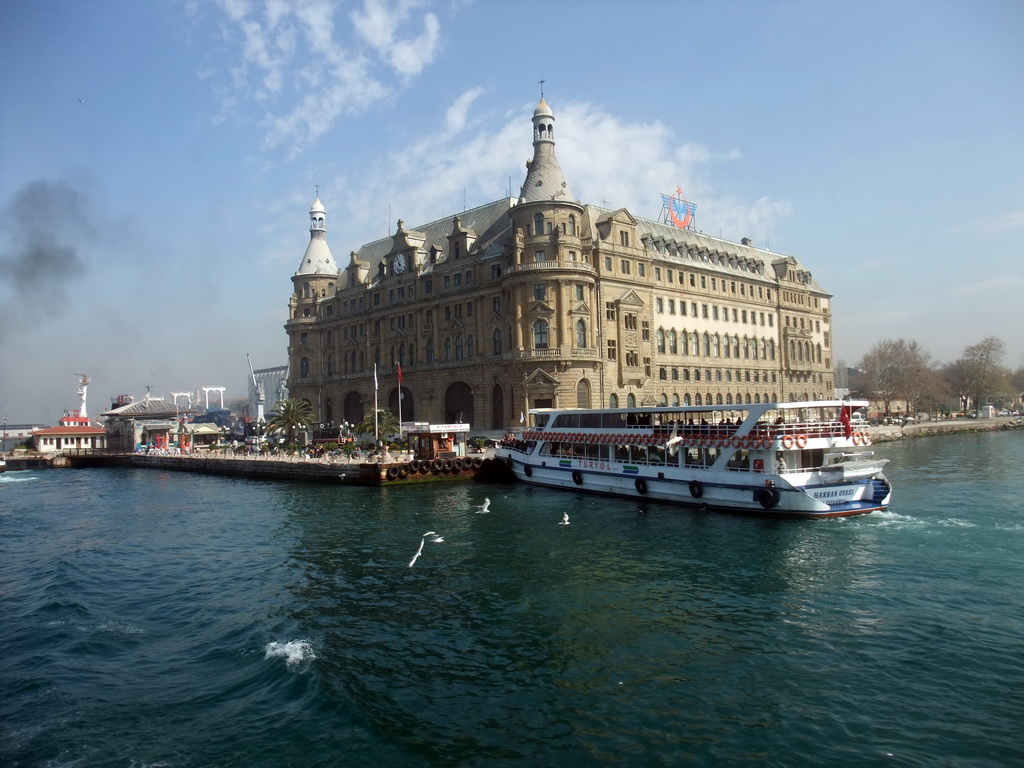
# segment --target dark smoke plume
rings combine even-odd
[[[92,240],[96,233],[88,199],[81,191],[66,183],[37,180],[23,186],[0,211],[0,294],[5,294],[0,319],[8,328],[25,316],[27,307],[35,306],[35,323],[42,316],[52,315],[62,305],[68,283],[84,272],[86,266],[79,254],[78,244]]]

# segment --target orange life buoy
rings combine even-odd
[[[860,432],[853,432],[852,435],[852,441],[854,445],[862,445],[862,436]]]
[[[795,440],[797,447],[802,449],[805,448],[808,442],[807,434],[798,434]]]
[[[789,449],[793,448],[794,444],[794,438],[792,434],[787,434],[782,437],[782,444],[783,448]]]
[[[867,446],[870,442],[870,438],[869,433],[865,432],[863,433],[862,434],[862,444]]]

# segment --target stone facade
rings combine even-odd
[[[337,269],[326,242],[326,213],[318,198],[311,209],[311,242],[293,281],[288,323],[290,396],[309,400],[321,423],[356,422],[375,405],[375,381],[378,406],[397,412],[400,367],[403,421],[468,422],[477,430],[509,429],[528,408],[723,404],[830,398],[834,396],[830,297],[795,258],[708,236],[698,232],[574,201],[554,155],[554,115],[543,99],[533,116],[534,152],[519,199],[500,200],[411,230],[400,219],[395,234],[354,251],[346,268]]]

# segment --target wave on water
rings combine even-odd
[[[293,640],[285,642],[272,641],[265,646],[265,659],[283,657],[286,662],[286,666],[291,669],[303,662],[315,660],[317,658],[313,650],[312,644],[307,640]]]
[[[10,473],[5,472],[0,474],[0,484],[14,483],[34,481],[40,478],[38,476],[30,475],[25,476],[13,475]]]

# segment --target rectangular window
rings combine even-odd
[[[642,321],[642,340],[649,341],[651,337],[650,329],[650,325],[649,321],[644,320],[646,321]]]
[[[621,260],[620,265],[622,274],[626,275],[630,274],[630,262],[626,260]]]
[[[584,301],[584,287],[581,283],[575,286],[576,296],[576,301]]]
[[[569,259],[572,263],[577,261],[577,252],[573,250],[568,251]]]
[[[432,310],[427,309],[425,315],[425,327],[430,328],[432,325]]]
[[[394,290],[393,288],[389,290],[389,304],[394,304],[395,302],[395,288]]]
[[[695,275],[692,273],[690,273],[689,278],[689,282],[691,287],[696,287],[695,279]]]
[[[691,302],[690,307],[690,315],[695,318],[698,316],[697,305],[695,302]]]
[[[616,345],[616,341],[610,339],[607,343],[607,355],[609,360],[615,361],[617,358]]]
[[[612,271],[612,257],[605,257],[605,271],[610,272]]]
[[[699,286],[703,289],[707,287],[706,276],[702,275],[700,280],[701,286]]]
[[[669,282],[673,282],[673,270],[668,268],[667,273],[667,281]]]
[[[501,264],[492,264],[491,269],[492,279],[497,279],[501,277]]]
[[[472,302],[468,302],[466,305],[466,316],[468,317],[472,317],[473,315],[473,306]]]
[[[447,275],[443,277],[443,288],[447,290],[450,286],[450,279]]]
[[[454,281],[454,287],[460,287],[462,283],[462,277],[461,273],[455,273],[453,277]]]
[[[702,312],[702,316],[704,319],[708,319],[709,317],[708,305],[706,304],[702,304],[701,306]]]
[[[675,315],[676,304],[674,299],[668,299],[668,311],[670,315]]]
[[[662,271],[660,267],[655,267],[655,279],[659,281],[662,279]]]
[[[432,280],[429,279],[425,281],[424,288],[426,294],[432,294]]]
[[[606,319],[614,321],[616,319],[615,304],[610,302],[606,304]]]
[[[663,299],[659,297],[655,299],[656,303],[656,310],[659,314],[664,312]]]
[[[623,229],[620,233],[620,245],[628,247],[629,245],[629,233]]]
[[[492,309],[495,314],[500,314],[501,310],[501,300],[500,296],[494,296],[492,302]]]
[[[445,319],[450,321],[451,317],[451,307],[447,305],[444,309],[445,313]]]
[[[405,289],[406,288],[402,287],[398,289],[398,298],[401,300],[405,298]]]
[[[744,310],[741,313],[742,323],[747,323],[747,312],[748,311]]]
[[[544,262],[546,259],[546,255],[544,250],[537,250],[534,255],[535,257],[535,262]]]
[[[712,309],[712,313],[714,321],[719,319],[719,310],[718,306],[713,306]]]
[[[535,284],[533,288],[534,299],[538,301],[543,301],[545,298],[545,284]]]
[[[638,276],[643,277],[645,277],[645,264],[641,262],[642,263],[638,263]]]
[[[465,283],[467,286],[473,284],[473,274],[471,270],[467,270],[465,273]]]
[[[375,306],[379,306],[380,302],[380,294],[378,293],[374,293],[373,296],[373,305]]]
[[[711,289],[713,290],[717,290],[717,282],[716,278],[712,277],[711,280]]]
[[[681,300],[679,303],[680,307],[680,313],[683,317],[687,315],[687,305],[685,301]]]

